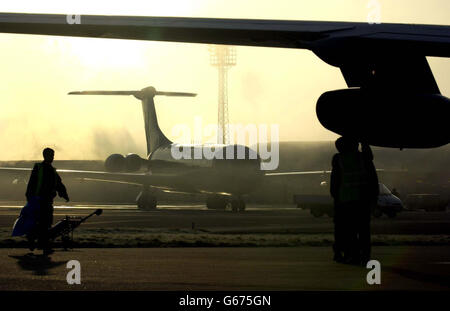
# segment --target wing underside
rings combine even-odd
[[[105,38],[181,42],[294,48],[304,48],[313,50],[328,49],[344,49],[348,46],[354,45],[355,40],[365,40],[365,44],[375,42],[380,46],[404,46],[409,49],[414,46],[427,56],[450,56],[450,26],[394,24],[387,24],[371,25],[366,23],[342,22],[268,20],[167,17],[85,15],[81,15],[78,19],[72,19],[71,15],[51,14],[0,13],[0,32],[10,33]]]
[[[311,50],[324,61],[331,65],[339,67],[349,87],[360,87],[377,85],[388,86],[394,84],[405,90],[409,89],[416,90],[418,85],[425,93],[439,94],[439,90],[425,58],[427,56],[450,57],[450,26],[403,24],[374,24],[350,22],[298,21],[288,20],[221,19],[213,18],[161,17],[131,16],[83,15],[44,14],[0,13],[0,32],[8,33],[65,36],[180,42],[307,49]],[[374,82],[372,72],[380,72]]]

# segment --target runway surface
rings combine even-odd
[[[0,248],[0,290],[326,290],[450,290],[450,249],[449,245],[433,246],[426,245],[374,246],[372,259],[378,260],[381,265],[381,285],[368,285],[366,279],[368,268],[333,263],[331,247],[295,245],[291,247],[187,247],[113,248],[78,248],[66,252],[59,249],[48,259],[41,256],[41,251],[36,251],[32,255],[27,248]],[[153,211],[140,211],[134,206],[77,204],[68,207],[55,205],[55,221],[67,215],[86,215],[98,208],[104,208],[102,216],[95,216],[82,225],[81,232],[94,232],[92,239],[98,239],[97,231],[106,236],[113,232],[120,237],[123,232],[138,231],[147,237],[151,229],[161,237],[172,235],[199,238],[199,234],[185,234],[197,230],[211,236],[232,236],[237,239],[249,235],[256,239],[271,236],[293,236],[298,237],[324,235],[332,237],[333,227],[332,219],[327,217],[315,218],[307,211],[288,206],[249,205],[244,213],[208,210],[204,205],[163,205]],[[411,235],[448,237],[450,233],[450,212],[429,213],[420,211],[406,211],[392,219],[385,217],[372,220],[372,233],[380,235]],[[22,207],[19,202],[0,202],[0,232],[7,236]],[[74,259],[81,263],[81,285],[68,285],[66,281],[67,262]]]
[[[189,230],[193,228],[215,233],[333,233],[333,219],[326,216],[318,218],[313,217],[308,210],[303,210],[296,208],[292,205],[279,206],[259,205],[249,205],[246,211],[242,213],[234,213],[227,211],[208,210],[204,205],[160,205],[157,210],[151,211],[138,210],[134,205],[107,205],[75,204],[75,206],[67,206],[55,205],[54,221],[61,219],[66,215],[81,216],[89,214],[97,208],[101,208],[105,211],[98,217],[93,217],[83,224],[82,228],[87,229],[101,228],[106,229],[118,229],[141,228],[160,230]],[[396,218],[391,219],[384,216],[378,219],[372,217],[372,234],[412,234],[429,235],[450,234],[450,212],[438,212],[408,211],[398,214]],[[16,202],[1,202],[0,207],[0,229],[9,230],[20,212],[21,205]]]
[[[351,266],[331,262],[331,249],[327,247],[290,247],[288,248],[152,248],[130,249],[82,249],[66,252],[55,252],[48,261],[40,256],[30,255],[23,249],[0,249],[0,290],[206,290],[383,290],[450,290],[450,249],[446,247],[375,247],[372,257],[380,262],[381,284],[368,285],[367,275],[370,270],[365,267]],[[81,285],[67,285],[66,276],[69,271],[66,267],[68,260],[78,260],[81,267]]]

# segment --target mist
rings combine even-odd
[[[56,157],[62,159],[102,159],[111,153],[136,153],[145,156],[145,138],[140,102],[131,97],[67,96],[68,92],[78,90],[137,90],[151,85],[162,91],[182,91],[199,93],[196,98],[155,98],[159,125],[169,139],[176,141],[176,137],[171,137],[171,129],[178,124],[186,124],[193,129],[195,117],[201,117],[203,124],[217,123],[217,70],[209,64],[208,45],[121,40],[1,34],[2,54],[0,61],[3,79],[0,86],[0,138],[2,151],[0,160],[29,160],[40,158],[42,147],[49,146],[57,151]],[[228,98],[229,124],[277,124],[279,128],[279,141],[334,141],[337,135],[323,128],[317,119],[315,109],[317,100],[323,92],[347,87],[339,69],[326,64],[309,50],[245,47],[238,46],[237,51],[237,65],[229,70]],[[310,4],[284,0],[278,4],[270,2],[258,2],[258,11],[253,10],[255,2],[215,4],[204,1],[189,1],[173,10],[173,6],[100,4],[84,6],[82,1],[73,4],[70,8],[82,13],[99,14],[119,14],[265,18],[319,20],[344,20],[365,21],[367,12],[366,5],[352,1],[332,1]],[[449,4],[441,0],[424,6],[421,1],[396,1],[383,4],[383,21],[448,24],[450,10],[435,9]],[[450,84],[447,75],[450,69],[449,59],[428,58],[443,96],[450,94]],[[69,8],[51,1],[40,1],[38,5],[28,2],[27,12],[65,12]],[[4,11],[24,11],[21,1],[8,4]]]

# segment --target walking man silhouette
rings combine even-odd
[[[57,194],[68,202],[69,198],[67,193],[66,188],[62,182],[60,177],[52,165],[55,153],[53,149],[49,148],[44,148],[43,153],[44,161],[40,163],[36,163],[33,168],[28,184],[26,192],[27,201],[36,200],[39,204],[39,210],[36,230],[27,236],[30,244],[30,250],[34,250],[35,246],[35,239],[38,238],[38,247],[43,249],[43,254],[46,255],[53,253],[48,236],[48,231],[51,227],[53,222],[53,200]]]

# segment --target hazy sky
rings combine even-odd
[[[177,140],[170,132],[175,125],[183,123],[193,125],[195,116],[200,116],[204,124],[217,123],[217,70],[209,65],[208,45],[119,40],[0,34],[1,53],[0,64],[3,79],[0,85],[0,139],[2,150],[0,160],[40,158],[42,147],[51,146],[57,149],[57,159],[102,159],[112,152],[124,153],[133,152],[145,155],[145,141],[140,103],[131,97],[87,97],[67,96],[68,91],[96,89],[117,90],[139,89],[151,85],[160,90],[198,92],[197,98],[155,98],[160,126],[169,138]],[[304,140],[331,140],[337,136],[322,127],[315,116],[316,101],[324,91],[346,87],[339,70],[324,63],[311,52],[306,50],[246,47],[237,47],[237,65],[229,71],[229,123],[278,124],[281,141]],[[294,1],[290,0],[229,0],[97,1],[23,1],[17,0],[0,3],[0,12],[31,12],[44,13],[170,16],[282,19],[303,20],[367,21],[369,0]],[[382,22],[450,24],[450,0],[380,0]],[[448,96],[450,92],[450,82],[446,74],[450,69],[450,61],[446,59],[429,59],[442,93]]]

